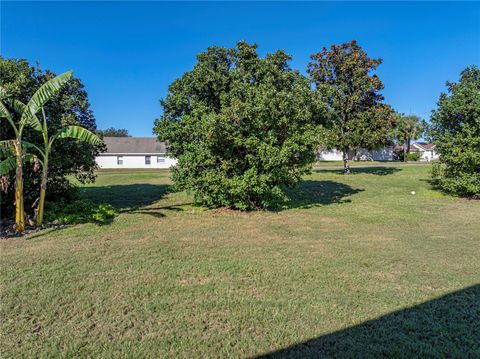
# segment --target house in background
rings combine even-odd
[[[166,156],[166,147],[164,142],[158,142],[156,138],[134,137],[105,137],[103,139],[106,146],[106,151],[95,158],[100,168],[168,168],[175,165],[178,162],[174,159]]]
[[[356,153],[352,155],[350,159],[360,160],[389,161],[394,160],[394,150],[392,146],[386,146],[386,147],[375,150],[370,151],[365,149],[359,149]],[[342,152],[337,149],[322,149],[317,152],[316,157],[316,161],[339,161],[343,160],[343,156]]]
[[[166,147],[164,142],[158,142],[156,138],[142,137],[104,137],[103,139],[107,150],[96,157],[96,162],[100,168],[109,169],[115,169],[124,168],[135,169],[150,168],[154,169],[169,168],[177,164],[177,160],[166,156]],[[361,149],[354,154],[351,159],[362,160],[367,160],[388,161],[394,159],[393,147],[387,147],[372,151],[365,150]],[[317,154],[317,161],[342,161],[342,152],[335,149],[329,149],[327,150],[319,150]]]
[[[410,150],[409,148],[410,153],[419,153],[421,162],[422,161],[428,161],[437,160],[439,157],[438,153],[435,150],[435,145],[425,142],[416,142],[411,145],[410,146]]]

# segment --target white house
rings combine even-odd
[[[435,145],[425,142],[417,142],[410,145],[410,153],[419,153],[421,162],[422,161],[430,161],[435,160],[439,158],[439,156],[435,149]]]
[[[95,158],[99,167],[108,169],[129,168],[169,168],[177,164],[177,160],[166,156],[166,147],[164,142],[158,142],[156,138],[138,137],[106,137],[103,139],[106,146],[106,151]],[[360,149],[352,158],[360,160],[394,160],[394,154],[393,147],[387,147],[372,151]],[[328,150],[320,150],[317,154],[317,160],[322,161],[338,161],[342,160],[342,152],[334,149]]]
[[[362,160],[388,161],[394,160],[394,150],[392,146],[386,146],[386,147],[375,150],[370,151],[365,149],[358,150],[355,154],[351,156],[351,159]],[[318,161],[339,161],[343,160],[343,156],[342,151],[335,149],[325,149],[319,151],[316,156]]]
[[[106,137],[103,139],[106,146],[106,152],[102,153],[96,157],[96,162],[100,168],[168,168],[175,165],[178,162],[174,159],[166,156],[166,148],[165,143],[158,142],[156,138],[134,137]]]

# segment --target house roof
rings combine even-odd
[[[430,151],[434,149],[435,147],[435,145],[427,142],[416,142],[410,146],[410,152],[425,151]]]
[[[399,144],[394,144],[393,149],[393,150],[397,152],[403,150],[403,145]]]
[[[158,142],[156,138],[144,137],[104,137],[103,139],[107,149],[104,153],[109,154],[164,154],[166,151],[166,147],[164,142]]]

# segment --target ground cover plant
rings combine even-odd
[[[110,224],[100,226],[90,223],[41,232],[0,242],[1,276],[1,357],[252,357],[265,355],[299,357],[314,353],[344,357],[478,357],[480,353],[479,328],[480,304],[480,202],[446,195],[432,189],[429,182],[431,167],[427,164],[407,164],[377,163],[367,166],[352,162],[352,176],[344,176],[341,163],[322,164],[296,188],[288,192],[290,203],[284,210],[243,212],[195,207],[189,194],[172,192],[169,171],[116,170],[100,171],[97,183],[81,187],[81,198],[98,203],[110,203],[119,213]]]

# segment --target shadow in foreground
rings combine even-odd
[[[97,203],[106,203],[110,204],[117,209],[121,211],[129,209],[135,209],[153,204],[163,198],[169,193],[170,187],[169,185],[138,184],[132,184],[128,185],[117,185],[93,187],[84,187],[80,189],[83,197],[91,200]]]
[[[402,169],[397,167],[383,166],[369,166],[371,167],[365,166],[367,167],[350,167],[351,173],[354,174],[370,174],[374,175],[383,176],[393,174],[397,172],[402,171]],[[313,172],[329,173],[340,174],[344,174],[344,169],[329,169],[315,168]]]
[[[475,285],[413,307],[395,312],[371,321],[326,335],[274,352],[260,356],[259,358],[413,358],[480,358],[480,285]]]
[[[289,201],[286,206],[286,208],[307,208],[319,205],[327,205],[335,203],[346,203],[351,201],[346,197],[360,192],[364,189],[355,189],[346,184],[329,180],[323,181],[307,180],[299,183],[299,184],[296,188],[287,190],[287,194]]]

